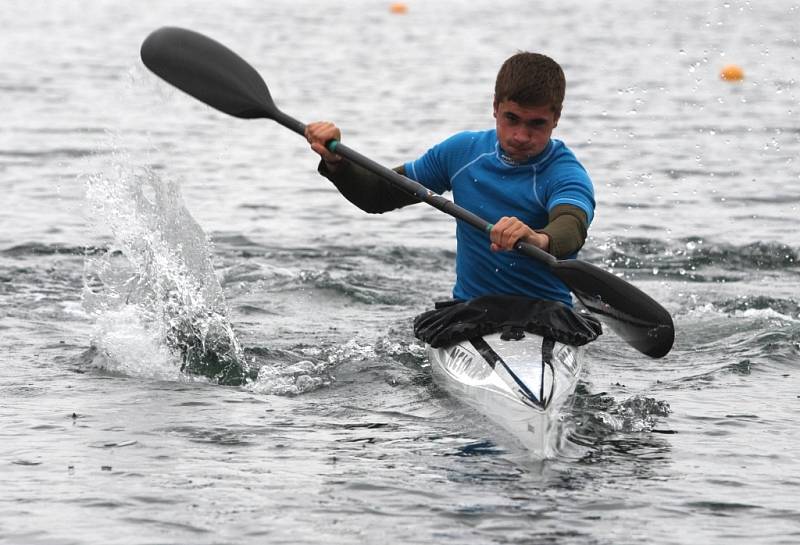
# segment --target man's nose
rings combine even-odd
[[[531,132],[527,128],[523,127],[519,127],[515,129],[512,135],[515,141],[520,142],[526,142],[530,140],[531,136]]]

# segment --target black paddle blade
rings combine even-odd
[[[175,27],[163,27],[150,34],[144,41],[141,48],[141,59],[147,67],[164,80],[210,106],[230,115],[241,118],[272,118],[276,108],[264,81],[254,68],[235,53],[220,43],[194,31]]]
[[[588,263],[576,260],[564,260],[552,265],[552,272],[565,283],[588,310],[599,315],[612,329],[630,345],[644,354],[654,358],[664,357],[671,349],[674,342],[674,326],[670,313],[649,296],[624,280],[606,271]]]

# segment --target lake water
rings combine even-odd
[[[408,1],[406,15],[391,14],[389,2],[100,2],[4,1],[0,39],[0,359],[0,544],[306,543],[771,544],[800,542],[800,313],[797,223],[800,189],[798,86],[798,4],[793,1],[634,2]],[[677,339],[672,353],[658,361],[639,355],[609,331],[588,348],[584,375],[570,414],[567,448],[555,459],[533,462],[511,440],[433,385],[423,348],[411,334],[412,318],[449,293],[453,281],[454,221],[424,204],[376,217],[360,213],[315,172],[316,160],[302,139],[272,122],[229,119],[166,85],[142,67],[138,46],[152,30],[167,24],[207,33],[238,52],[261,72],[280,108],[303,121],[331,119],[343,127],[346,144],[391,167],[416,156],[455,131],[491,127],[492,84],[500,62],[521,48],[547,53],[563,63],[569,92],[556,134],[576,151],[594,179],[599,209],[581,258],[618,273],[663,303],[675,317]],[[253,378],[237,386],[182,372],[177,350],[187,330],[220,342],[207,349],[246,366]],[[720,80],[719,70],[729,62],[742,66],[747,77],[737,84]]]

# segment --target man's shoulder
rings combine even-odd
[[[567,146],[563,141],[556,139],[552,139],[553,145],[552,155],[553,159],[568,160],[572,159],[577,161],[577,157],[570,147]]]
[[[547,162],[549,166],[556,170],[565,169],[577,169],[586,172],[586,169],[571,149],[562,141],[553,139],[553,148]]]

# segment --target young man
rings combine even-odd
[[[522,51],[506,60],[497,75],[493,108],[496,126],[493,130],[459,133],[433,147],[421,157],[394,169],[437,193],[452,191],[455,203],[494,224],[488,242],[485,233],[461,222],[457,224],[456,282],[452,297],[464,301],[492,294],[516,295],[571,304],[569,289],[538,260],[511,251],[518,240],[528,242],[560,258],[574,257],[584,243],[595,205],[591,180],[572,152],[560,141],[550,138],[559,120],[565,93],[565,78],[561,67],[548,56]],[[330,122],[308,124],[306,135],[312,149],[323,157],[318,171],[331,180],[345,197],[366,212],[381,213],[418,202],[416,198],[392,186],[386,181],[328,151],[324,144],[332,139],[342,140],[339,129]]]

